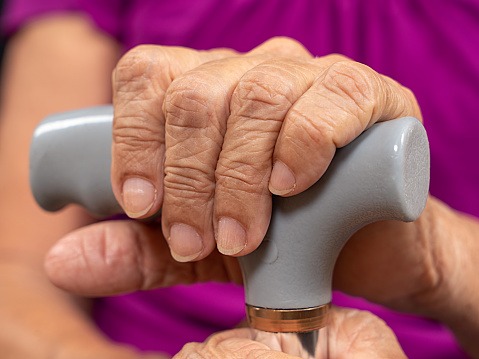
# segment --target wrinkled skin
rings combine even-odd
[[[336,148],[346,145],[375,122],[411,115],[421,118],[420,112],[413,95],[407,90],[388,78],[379,75],[369,68],[338,55],[314,58],[299,44],[287,39],[275,39],[262,45],[245,55],[227,54],[223,51],[201,53],[181,48],[141,47],[134,50],[120,61],[114,75],[114,106],[112,185],[117,198],[131,218],[147,218],[162,208],[163,233],[169,242],[172,255],[179,261],[199,260],[206,257],[216,245],[221,253],[229,255],[244,255],[255,249],[264,237],[270,218],[272,193],[287,196],[304,191],[320,178],[334,155]]]
[[[336,308],[331,311],[331,322],[329,328],[329,357],[337,359],[347,358],[366,359],[380,358],[401,359],[406,358],[399,345],[392,331],[381,320],[369,313],[355,310]],[[277,334],[263,332],[259,333],[250,329],[238,329],[215,334],[203,343],[189,343],[173,358],[177,359],[196,358],[220,359],[225,358],[272,359],[289,359],[301,357],[301,350],[295,352],[295,344],[278,338]],[[289,347],[287,352],[297,354],[298,356],[286,354],[279,350]]]
[[[53,283],[75,293],[91,295],[106,295],[211,279],[241,281],[239,267],[234,257],[250,253],[259,245],[267,229],[271,213],[271,194],[290,196],[304,191],[321,177],[339,147],[345,146],[374,123],[409,116],[422,117],[418,105],[412,93],[391,79],[377,73],[370,68],[338,55],[314,58],[300,44],[288,39],[280,38],[268,41],[249,53],[240,54],[224,49],[201,52],[183,48],[144,46],[132,50],[119,61],[113,76],[115,118],[113,127],[112,184],[116,198],[130,217],[141,219],[153,216],[162,207],[161,223],[148,224],[132,221],[105,222],[93,225],[67,235],[52,250],[46,260],[46,268]],[[459,278],[473,278],[476,269],[471,253],[479,249],[473,234],[477,232],[477,222],[455,212],[434,198],[429,198],[424,214],[413,223],[386,221],[366,226],[350,240],[339,257],[334,276],[334,287],[397,309],[419,313],[444,321],[459,333],[458,319],[464,313],[446,312],[453,302],[460,308],[468,305],[463,298],[479,298],[478,293]],[[196,348],[207,351],[225,337],[221,336]],[[346,344],[338,335],[337,343]]]
[[[267,229],[271,212],[271,193],[289,196],[307,189],[323,174],[338,147],[344,146],[375,122],[411,115],[422,118],[411,91],[365,66],[338,55],[314,58],[299,44],[289,39],[278,38],[268,41],[247,54],[238,54],[228,50],[202,52],[181,48],[142,46],[132,50],[119,61],[113,76],[115,116],[113,132],[112,184],[117,198],[131,218],[149,218],[162,207],[162,231],[174,258],[180,262],[194,261],[193,278],[187,278],[176,262],[168,259],[157,224],[148,227],[132,223],[104,223],[76,232],[58,245],[47,259],[47,267],[54,281],[73,291],[108,294],[140,288],[146,289],[172,283],[156,277],[168,263],[173,267],[167,271],[187,282],[207,279],[213,275],[218,279],[239,281],[237,265],[234,273],[215,269],[209,272],[210,262],[232,262],[231,258],[210,254],[217,246],[220,253],[236,256],[247,254],[259,245]],[[368,230],[367,238],[374,234],[411,241],[403,248],[420,247],[415,226],[385,222],[379,231]],[[83,283],[83,278],[70,279],[78,264],[70,256],[66,269],[64,261],[68,250],[87,263],[99,284]],[[422,266],[425,255],[420,251],[401,265],[405,268]],[[102,282],[102,272],[120,271],[111,289]],[[404,288],[393,283],[383,291],[391,296],[391,288],[404,293]],[[378,290],[390,279],[391,272],[386,274]],[[341,276],[335,280],[339,283],[347,280],[348,275]],[[61,266],[62,274],[55,270],[55,260]],[[120,268],[129,268],[126,277]],[[418,268],[426,273],[435,269]],[[388,238],[386,249],[394,241]],[[69,265],[74,271],[67,275]],[[375,253],[367,257],[377,258]],[[375,298],[381,301],[391,298]]]

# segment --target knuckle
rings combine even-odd
[[[214,181],[206,170],[199,167],[196,163],[196,166],[187,166],[186,164],[179,167],[165,166],[165,176],[164,180],[165,194],[167,195],[173,193],[175,194],[172,198],[176,202],[193,201],[209,201],[213,198],[214,192]]]
[[[339,96],[345,101],[345,107],[353,112],[357,112],[368,113],[372,112],[376,102],[377,95],[379,91],[379,75],[367,66],[353,61],[340,61],[331,65],[326,71],[322,84],[326,89]]]
[[[331,53],[320,58],[330,61],[332,63],[348,61],[352,61],[351,59],[344,55],[337,53]]]
[[[327,111],[323,111],[319,120],[316,114],[309,111],[293,107],[288,115],[287,138],[290,144],[291,148],[290,150],[295,149],[299,153],[303,153],[305,148],[309,148],[314,144],[328,144],[333,142],[335,128],[334,126],[336,119],[332,114]]]
[[[149,71],[149,68],[154,64],[150,55],[151,51],[147,45],[142,45],[132,49],[128,52],[119,60],[115,69],[115,84],[117,87],[121,87],[140,78]]]
[[[168,58],[161,46],[145,45],[140,45],[127,52],[119,61],[114,71],[113,80],[113,87],[115,94],[120,93],[132,94],[134,96],[148,92],[155,89],[154,83],[161,83],[165,80],[168,80],[170,75],[170,68]]]
[[[169,87],[165,95],[165,100],[164,109],[168,125],[201,129],[207,127],[212,118],[216,118],[222,115],[227,116],[225,108],[226,90],[222,85],[221,81],[213,74],[200,71],[196,71],[185,75],[175,80]]]
[[[311,57],[310,52],[298,41],[289,37],[282,36],[278,36],[272,38],[268,40],[260,46],[265,47],[270,51],[267,52],[277,52],[285,55],[305,57]]]
[[[275,36],[265,42],[272,44],[280,46],[290,46],[296,48],[303,47],[303,45],[298,41],[292,38],[285,36]]]
[[[151,160],[157,157],[158,151],[162,145],[162,137],[159,130],[155,129],[148,125],[144,119],[127,117],[128,118],[118,118],[113,128],[112,134],[113,150],[112,162],[118,164],[119,161],[123,166],[126,165],[131,169],[142,173],[147,169],[143,166],[148,164],[148,167],[155,162]]]
[[[338,62],[352,61],[351,59],[341,54],[334,53],[323,56],[314,58],[311,61],[316,64],[320,67],[322,68],[326,68]]]
[[[283,114],[292,104],[293,93],[292,88],[282,76],[278,76],[278,68],[273,64],[268,64],[257,68],[248,72],[239,82],[233,94],[231,102],[231,111],[239,115],[254,118],[260,118],[264,117],[269,119],[275,118],[275,114]]]
[[[160,133],[159,129],[152,125],[142,117],[115,117],[115,124],[112,131],[113,143],[117,146],[125,147],[131,150],[140,148],[142,149],[146,149],[159,146],[160,140]]]
[[[224,160],[219,162],[215,175],[217,186],[227,190],[232,190],[238,193],[254,193],[258,192],[258,188],[265,185],[267,183],[268,179],[266,166],[254,162],[246,163],[242,161]],[[268,162],[268,168],[271,166]]]

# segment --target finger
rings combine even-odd
[[[330,314],[329,333],[329,356],[332,358],[339,358],[352,357],[360,359],[390,358],[393,359],[407,359],[392,330],[388,327],[384,321],[369,312],[343,308],[334,307]]]
[[[265,60],[265,56],[251,56],[230,58],[209,62],[190,71],[175,80],[169,87],[165,98],[166,132],[165,137],[166,153],[165,160],[164,201],[162,211],[163,231],[168,240],[173,258],[182,262],[204,258],[215,248],[215,243],[212,218],[215,187],[215,172],[217,160],[222,147],[229,111],[229,104],[232,93],[242,75],[252,67]]]
[[[284,118],[292,105],[311,85],[320,69],[315,63],[300,59],[277,58],[263,62],[246,73],[236,87],[231,99],[230,109],[231,113],[216,171],[216,189],[214,203],[214,220],[216,224],[217,245],[220,252],[229,255],[242,255],[253,251],[263,239],[269,224],[271,209],[271,195],[268,189],[268,182],[271,171],[273,150]]]
[[[357,358],[381,358],[402,359],[406,358],[392,330],[380,319],[369,312],[343,308],[333,307],[330,312],[328,344],[329,350],[329,357],[334,358],[352,357]],[[203,343],[189,343],[173,358],[180,359],[192,357],[199,358],[227,358],[231,357],[248,358],[258,358],[285,359],[303,357],[305,353],[296,336],[288,333],[269,333],[246,328],[226,331],[213,335]]]
[[[165,92],[172,80],[184,72],[199,65],[204,62],[232,55],[231,51],[224,50],[201,52],[179,47],[140,46],[127,53],[118,63],[113,76],[113,98],[114,110],[112,160],[112,185],[116,198],[128,215],[133,218],[143,218],[151,216],[159,211],[162,201],[163,191],[164,129],[165,121],[162,110]]]
[[[253,340],[255,334],[253,330],[244,328],[226,331],[214,335],[209,338],[203,343],[190,343],[184,346],[182,350],[173,357],[176,359],[193,358],[207,358],[212,359],[233,358],[264,359],[293,359],[297,357],[273,350],[263,343]]]
[[[229,106],[232,94],[242,76],[253,67],[263,62],[273,55],[284,55],[311,56],[303,46],[293,40],[281,38],[268,41],[255,49],[245,56],[232,57],[206,63],[176,78],[168,88],[165,98],[166,133],[165,137],[166,153],[165,160],[164,201],[162,211],[163,231],[168,240],[172,254],[176,260],[183,262],[202,259],[215,248],[215,240],[213,224],[213,205],[215,189],[215,171],[225,132],[230,110]]]
[[[416,100],[411,92],[394,81],[378,74],[368,67],[351,61],[340,61],[332,64],[319,75],[311,87],[292,107],[286,118],[275,148],[274,165],[269,186],[271,193],[287,196],[302,192],[318,180],[325,171],[333,157],[336,149],[347,145],[375,122],[384,121],[406,116],[414,116],[421,119],[420,111]]]
[[[179,263],[171,258],[166,242],[163,237],[159,223],[146,225],[142,223],[131,221],[113,221],[94,224],[83,228],[69,234],[60,240],[52,249],[47,256],[45,262],[46,272],[54,284],[71,292],[89,296],[103,296],[167,286],[183,283],[191,283],[210,280],[242,282],[240,269],[235,259],[221,255],[216,252],[203,261],[191,263]]]

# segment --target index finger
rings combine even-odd
[[[180,47],[148,46],[136,47],[125,55],[118,63],[113,74],[113,97],[114,111],[112,157],[112,167],[111,171],[113,192],[124,210],[131,218],[144,218],[152,216],[160,210],[163,198],[164,125],[165,121],[162,109],[165,92],[173,80],[181,74],[205,62],[233,55],[233,51],[221,49],[210,51],[197,51]]]

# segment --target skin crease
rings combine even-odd
[[[402,359],[406,357],[399,346],[393,333],[382,320],[367,312],[354,310],[347,310],[343,308],[333,308],[328,329],[330,334],[329,349],[329,357],[334,358],[354,358],[358,359],[365,358],[371,359],[378,358]],[[298,358],[298,357],[271,350],[270,346],[275,347],[276,335],[271,341],[267,340],[270,334],[264,332],[259,335],[250,329],[238,329],[236,330],[215,334],[203,343],[189,343],[173,358],[177,359],[196,358],[209,358],[214,359],[219,358],[278,359]],[[253,341],[262,336],[261,342]],[[289,344],[283,342],[280,346],[284,347]],[[265,345],[268,341],[274,345]]]
[[[297,42],[287,39],[272,39],[245,55],[231,55],[211,61],[211,53],[155,46],[145,46],[134,49],[120,60],[113,80],[115,115],[113,127],[112,186],[117,199],[127,213],[136,218],[147,218],[162,209],[163,231],[170,244],[171,253],[179,262],[205,258],[217,244],[219,251],[229,255],[245,255],[257,247],[266,233],[271,213],[271,192],[276,193],[271,183],[283,183],[284,170],[275,178],[272,168],[278,163],[292,171],[295,178],[289,190],[279,189],[284,196],[299,193],[315,183],[325,171],[337,148],[346,145],[375,122],[409,115],[422,118],[412,93],[390,79],[379,75],[369,68],[338,55],[315,59]],[[144,181],[145,185],[134,196],[123,186],[132,178]],[[136,201],[145,204],[143,210],[129,206]],[[142,193],[149,193],[148,200]]]
[[[3,289],[0,301],[0,346],[3,358],[118,358],[122,359],[163,358],[160,354],[140,354],[112,343],[96,330],[84,309],[84,302],[53,287],[42,270],[42,263],[45,253],[60,236],[93,221],[90,217],[76,207],[56,215],[48,215],[40,211],[29,194],[27,149],[30,135],[39,119],[52,112],[106,103],[110,100],[110,86],[108,76],[118,59],[118,48],[112,39],[98,35],[87,20],[78,16],[48,17],[34,23],[10,40],[3,80],[1,115],[0,172],[10,174],[0,178],[0,230],[1,268],[0,284]],[[157,241],[162,238],[160,226],[131,222],[95,224],[65,236],[49,254],[45,264],[49,277],[57,284],[80,294],[117,293],[183,282],[211,279],[240,281],[236,259],[214,252],[204,260],[191,263],[177,263],[167,254],[167,241]],[[476,225],[475,220],[454,212],[432,198],[421,221],[413,224],[415,239],[421,239],[421,257],[411,251],[401,252],[401,259],[422,263],[420,273],[408,273],[411,277],[404,279],[396,278],[400,282],[413,283],[413,292],[406,292],[404,297],[385,298],[385,294],[365,285],[362,295],[407,310],[425,312],[451,326],[469,352],[479,357],[476,342],[478,323],[474,321],[478,294],[467,285],[477,272],[474,257]],[[369,357],[384,356],[377,343],[388,346],[392,339],[389,330],[383,325],[372,327],[366,318],[355,316],[355,311],[344,310],[344,321],[338,321],[340,330],[331,333],[333,355],[356,358],[356,348]],[[188,57],[194,51],[182,50],[182,57],[165,56],[166,64],[176,63],[183,69],[169,72],[167,78],[200,65],[194,58],[202,62],[221,59],[236,54],[227,50]],[[281,39],[267,44],[267,50],[289,59],[303,63],[311,61],[304,49],[288,40]],[[336,286],[348,292],[359,291],[345,277],[349,270],[361,268],[365,275],[370,275],[364,263],[343,261],[339,257],[335,278]],[[366,234],[376,229],[372,225],[353,238],[342,253],[346,254],[361,242],[365,249],[378,243]],[[295,193],[306,188],[310,174],[302,178],[298,172]],[[375,344],[359,348],[350,344],[366,342],[352,338],[374,338]],[[162,267],[155,258],[156,254],[169,258]],[[162,188],[157,188],[157,201],[151,210],[162,201]],[[211,238],[200,257],[215,247]],[[395,353],[386,357],[403,357],[400,349],[393,344]],[[355,133],[346,133],[343,141],[353,140]],[[265,46],[253,56],[266,56]],[[150,114],[141,101],[132,102]],[[116,102],[117,119],[122,111]],[[359,64],[352,70],[367,70]],[[246,252],[255,246],[252,239]],[[287,140],[295,138],[280,132]],[[29,226],[24,225],[25,217],[29,218]],[[333,143],[342,144],[333,135]],[[451,249],[456,256],[446,256]],[[381,78],[395,88],[389,79]],[[271,352],[271,358],[282,354]],[[156,170],[161,160],[151,167]],[[115,192],[121,198],[119,186]],[[262,185],[268,187],[267,180]]]

